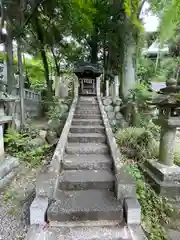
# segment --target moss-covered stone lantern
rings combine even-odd
[[[180,116],[179,112],[180,102],[180,87],[174,79],[170,79],[170,80],[166,82],[166,87],[160,90],[160,94],[154,99],[153,98],[152,104],[157,106],[159,113],[157,117],[152,121],[157,125],[161,126],[160,140],[159,153],[159,157],[158,161],[149,160],[145,161],[144,167],[146,172],[152,181],[151,181],[157,192],[168,197],[172,198],[177,200],[180,196],[180,167],[174,164],[174,150],[176,143],[176,128],[180,126]]]

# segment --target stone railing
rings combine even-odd
[[[41,94],[37,92],[32,91],[28,89],[24,89],[24,99],[28,99],[34,101],[41,101]],[[16,95],[19,95],[19,87],[16,87]]]
[[[24,89],[24,101],[25,107],[24,105],[25,113],[25,117],[36,117],[40,116],[41,112],[41,94],[28,89]],[[19,93],[20,90],[18,85],[17,84],[14,90],[12,95],[14,96],[18,96],[18,98],[20,94]],[[6,91],[7,87],[7,83],[3,81],[0,82],[0,83],[2,91]],[[21,101],[17,102],[16,109],[15,113],[20,114],[20,102]]]

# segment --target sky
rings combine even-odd
[[[154,15],[153,15],[151,11],[147,11],[149,8],[149,4],[146,2],[144,5],[143,10],[142,8],[141,16],[139,16],[143,19],[145,31],[148,32],[152,32],[156,31],[159,25],[159,19]]]

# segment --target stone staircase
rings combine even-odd
[[[105,239],[121,240],[125,239],[129,240],[133,239],[124,221],[123,208],[121,201],[116,199],[114,189],[115,177],[113,171],[113,162],[110,154],[102,119],[97,100],[95,97],[80,97],[76,109],[68,137],[68,142],[66,146],[65,154],[58,180],[58,187],[55,196],[47,211],[47,221],[57,237],[52,239],[90,239],[88,240]],[[64,238],[59,237],[62,233]]]

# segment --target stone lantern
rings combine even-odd
[[[178,200],[180,197],[180,167],[174,164],[174,149],[176,142],[176,128],[180,126],[180,116],[179,112],[180,102],[180,86],[177,86],[177,82],[173,79],[166,82],[166,87],[160,90],[160,94],[152,102],[153,105],[156,105],[159,110],[159,113],[156,119],[153,119],[153,122],[161,127],[160,140],[159,153],[159,157],[158,161],[149,160],[145,161],[144,166],[145,171],[151,181],[152,185],[156,191],[162,195],[170,198],[171,199]]]

